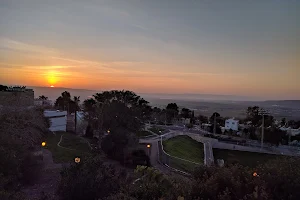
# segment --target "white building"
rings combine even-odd
[[[235,120],[234,118],[230,119],[227,119],[225,122],[225,130],[230,130],[230,129],[234,131],[238,131],[239,124],[239,120]]]
[[[50,126],[49,130],[52,131],[66,131],[67,119],[67,111],[61,111],[45,110],[44,112],[44,116],[50,119]]]

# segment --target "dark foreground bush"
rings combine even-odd
[[[113,193],[115,193],[119,191],[121,187],[122,181],[125,177],[123,172],[115,169],[111,166],[104,165],[102,161],[98,158],[91,158],[84,163],[76,164],[64,169],[61,173],[62,178],[60,183],[58,192],[63,199],[68,200],[80,200],[84,199],[87,200],[91,200],[103,198],[107,197]]]
[[[31,184],[29,185],[36,183],[37,180],[41,177],[43,168],[43,157],[41,156],[36,156],[31,153],[28,153],[24,158],[22,162],[21,168],[22,176],[22,180],[24,184]]]

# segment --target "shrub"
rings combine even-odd
[[[131,161],[133,166],[135,167],[139,165],[150,166],[151,166],[149,157],[146,154],[144,150],[133,150],[131,154]]]
[[[88,138],[92,138],[93,136],[93,130],[91,126],[89,124],[86,129],[85,136]]]
[[[1,162],[0,169],[0,199],[24,199],[19,196],[20,183],[32,183],[37,179],[42,166],[38,162],[36,158],[29,156],[32,152],[33,147],[39,146],[44,133],[49,125],[47,119],[43,116],[43,112],[39,109],[17,110],[2,109],[0,116],[0,158]]]
[[[102,150],[107,154],[107,156],[111,158],[119,161],[123,164],[126,155],[127,155],[133,151],[129,149],[134,149],[137,145],[137,138],[132,134],[128,131],[124,129],[111,129],[110,134],[103,138],[101,145]]]
[[[124,175],[122,172],[115,169],[111,166],[104,165],[102,161],[98,157],[88,159],[85,163],[77,164],[72,165],[68,168],[63,169],[61,173],[62,178],[60,183],[58,192],[63,199],[68,200],[79,200],[84,199],[88,200],[101,199],[107,197],[112,194],[118,192],[121,186],[121,180],[124,179]]]

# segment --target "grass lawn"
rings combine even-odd
[[[165,133],[165,129],[157,127],[154,126],[154,127],[149,128],[149,130],[159,135],[164,134]]]
[[[240,151],[221,149],[215,149],[217,148],[213,149],[214,159],[224,159],[225,163],[225,164],[229,164],[238,163],[244,166],[252,167],[256,167],[257,165],[262,164],[269,160],[279,158],[277,157],[281,157],[281,155],[277,155],[261,153],[251,152]]]
[[[90,149],[86,141],[80,137],[76,136],[72,134],[67,134],[69,133],[63,135],[62,143],[61,141],[60,145],[64,147],[81,151],[85,152],[89,152],[90,150]]]
[[[46,144],[45,148],[51,151],[53,156],[53,159],[55,163],[59,163],[74,162],[74,158],[79,156],[82,160],[86,156],[90,154],[90,150],[88,144],[84,142],[81,138],[72,134],[63,132],[56,132],[56,135],[52,134],[48,134],[45,139],[46,143]],[[70,150],[62,148],[58,146],[57,145],[61,137],[61,135],[63,135],[63,139],[60,145],[64,147],[70,148],[76,150]]]
[[[169,154],[176,157],[202,164],[204,161],[204,148],[203,144],[196,141],[187,136],[177,136],[175,137],[165,141],[163,141],[164,150]],[[179,159],[169,158],[169,160],[170,166],[185,171],[191,172],[197,165],[192,163],[180,160]]]
[[[136,133],[138,137],[143,137],[153,135],[153,134],[148,131],[142,130],[140,131],[139,131]]]

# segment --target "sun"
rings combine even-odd
[[[54,71],[50,71],[46,73],[46,78],[50,86],[50,87],[54,87],[54,86],[58,81],[59,80],[58,76],[58,72]]]

